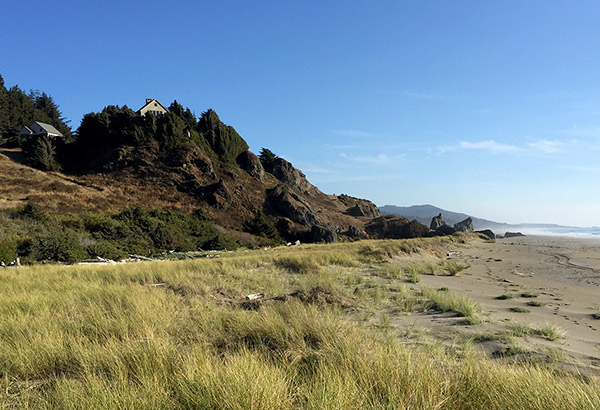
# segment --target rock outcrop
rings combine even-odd
[[[347,208],[345,213],[350,216],[376,218],[382,216],[377,206],[372,202],[368,200],[364,199],[357,198],[342,194],[337,197]]]
[[[310,204],[304,200],[296,193],[281,183],[267,192],[267,197],[268,207],[272,214],[286,218],[296,223],[308,228],[318,224],[319,221],[311,208]]]
[[[259,181],[263,181],[264,173],[264,169],[262,164],[259,158],[253,153],[249,151],[245,151],[237,157],[237,162],[243,170],[244,170],[251,176],[259,180]]]
[[[430,225],[430,229],[434,231],[435,234],[440,235],[450,235],[456,232],[456,229],[446,224],[441,213],[437,216],[433,217]]]
[[[475,233],[477,233],[486,237],[489,239],[494,240],[496,239],[496,236],[494,232],[488,229],[483,230],[475,231]]]
[[[317,196],[322,193],[306,179],[306,176],[299,170],[293,167],[291,163],[284,159],[279,157],[276,157],[267,170],[269,172],[284,184],[288,186],[302,194],[313,196]]]
[[[506,232],[504,236],[505,238],[520,237],[524,237],[525,235],[520,232]]]
[[[462,221],[455,224],[454,227],[455,231],[462,232],[474,232],[474,228],[472,219],[473,218],[469,217],[468,218]]]
[[[371,238],[380,239],[386,238],[395,239],[401,239],[425,236],[429,231],[426,226],[421,224],[415,220],[410,221],[406,218],[386,215],[374,219],[365,226],[365,230]]]
[[[337,231],[336,227],[332,226],[328,227],[320,225],[315,225],[311,227],[310,236],[311,242],[322,242],[331,243],[337,241]]]
[[[440,212],[439,215],[432,218],[431,224],[430,225],[430,229],[435,231],[437,230],[444,225],[446,225],[442,215]]]

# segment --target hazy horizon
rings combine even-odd
[[[321,191],[367,198],[378,204],[405,206],[429,203],[439,207],[505,223],[552,223],[575,226],[600,226],[600,191],[594,188],[600,174],[600,76],[600,51],[593,40],[600,36],[600,5],[596,2],[559,3],[510,1],[498,3],[469,1],[414,3],[385,1],[374,3],[357,1],[248,4],[240,1],[209,2],[32,2],[8,2],[4,7],[0,72],[7,87],[17,85],[23,90],[40,89],[53,97],[75,130],[83,115],[113,104],[139,109],[149,96],[167,105],[175,99],[199,113],[212,107],[226,124],[232,125],[257,153],[264,146],[295,164]],[[50,23],[23,26],[23,17]]]

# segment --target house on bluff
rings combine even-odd
[[[36,121],[28,126],[24,126],[19,132],[19,136],[23,138],[27,137],[38,136],[46,136],[52,138],[58,138],[63,137],[63,134],[55,128],[52,125]]]
[[[168,111],[157,99],[146,98],[146,104],[136,112],[141,115],[144,115],[149,112],[157,116],[164,114]]]

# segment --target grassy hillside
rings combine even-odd
[[[600,384],[597,378],[574,376],[532,362],[491,361],[466,345],[451,349],[432,341],[417,343],[408,333],[402,338],[393,333],[382,306],[393,307],[398,314],[416,309],[452,310],[474,321],[481,312],[470,299],[431,289],[418,294],[411,287],[420,273],[413,268],[402,269],[386,262],[390,256],[405,255],[418,249],[429,254],[444,254],[450,244],[461,236],[397,241],[364,241],[346,244],[318,245],[223,253],[219,259],[172,262],[156,262],[109,266],[41,266],[0,270],[0,403],[3,408],[171,409],[180,408],[277,409],[299,408],[312,409],[404,408],[421,409],[591,409],[600,407]],[[459,268],[441,264],[430,271],[451,276]],[[245,300],[245,295],[261,292],[266,295],[258,301]],[[379,277],[391,278],[390,286],[378,286]]]

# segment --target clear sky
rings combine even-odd
[[[13,1],[3,0],[0,30],[0,72],[8,86],[43,90],[52,96],[75,129],[84,114],[111,104],[140,108],[147,97],[157,98],[166,105],[175,99],[199,114],[211,107],[246,139],[255,153],[265,146],[303,170],[311,182],[327,193],[344,193],[373,200],[378,205],[428,204],[501,222],[545,222],[586,226],[600,224],[600,1],[446,1],[226,1]]]

